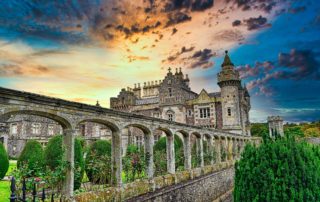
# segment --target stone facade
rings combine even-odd
[[[238,73],[226,52],[221,72],[218,75],[218,84],[221,88],[221,92],[217,92],[209,93],[204,89],[198,94],[192,91],[190,87],[190,80],[187,75],[184,75],[182,71],[177,69],[175,73],[172,73],[170,67],[167,74],[163,80],[148,82],[144,82],[143,88],[140,84],[134,84],[133,88],[128,87],[121,90],[118,96],[110,99],[110,108],[135,113],[158,118],[166,119],[172,121],[209,128],[220,129],[239,134],[250,136],[250,124],[249,120],[250,102],[250,97],[247,89],[241,85],[241,80]],[[139,134],[132,129],[132,134]]]

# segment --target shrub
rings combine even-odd
[[[268,140],[257,148],[253,146],[249,145],[246,146],[241,160],[235,165],[235,177],[234,200],[235,202],[240,201],[320,201],[320,163],[319,148],[313,147],[305,143],[298,143],[293,138],[287,137],[289,138],[282,138],[275,141]]]
[[[3,179],[7,172],[9,167],[9,162],[8,155],[5,149],[3,144],[1,142],[0,144],[0,180]]]
[[[17,162],[17,166],[20,170],[23,166],[25,170],[26,168],[27,174],[28,175],[24,177],[28,177],[37,176],[42,175],[39,173],[44,171],[44,153],[41,145],[38,141],[34,140],[29,140],[26,144],[19,157]]]
[[[64,159],[65,152],[65,148],[63,145],[63,139],[61,135],[59,135],[50,139],[44,153],[45,153],[45,165],[47,165],[51,170],[55,170],[56,168],[60,168],[62,167],[60,166],[65,164]],[[84,165],[83,154],[81,144],[79,140],[75,138],[75,155],[74,159],[75,159],[74,181],[74,189],[79,189],[80,187],[84,172]]]
[[[105,184],[110,182],[111,178],[111,144],[109,141],[103,140],[98,140],[91,145],[87,154],[85,165],[85,170],[87,175],[90,182],[101,184]]]
[[[122,158],[123,165],[123,169],[125,173],[125,176],[126,182],[133,181],[138,178],[140,178],[144,177],[144,172],[146,165],[146,159],[147,157],[145,156],[143,148],[138,149],[140,148],[139,147],[135,145],[128,145],[127,150],[126,156]]]

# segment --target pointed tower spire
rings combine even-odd
[[[226,66],[234,66],[234,64],[232,63],[230,58],[228,54],[228,52],[226,49],[225,54],[224,60],[221,66],[223,67]]]

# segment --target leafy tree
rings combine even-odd
[[[284,128],[284,132],[286,136],[304,137],[304,134],[302,130],[301,126],[293,125],[286,125]]]
[[[315,127],[311,128],[309,128],[304,131],[305,138],[306,137],[320,137],[320,129]]]
[[[63,144],[63,138],[60,134],[56,136],[52,137],[49,141],[46,147],[44,152],[45,160],[45,165],[52,171],[53,171],[58,168],[64,170],[64,173],[69,165],[68,166],[64,158],[66,150],[64,145]],[[80,187],[84,172],[84,165],[83,154],[81,144],[81,143],[76,137],[75,141],[74,150],[75,167],[74,172],[74,189],[79,189]],[[61,166],[64,165],[66,166]]]
[[[251,135],[254,136],[263,137],[268,136],[269,131],[268,128],[268,124],[266,123],[252,123],[251,126]]]
[[[296,142],[290,135],[286,138],[281,138],[274,141],[270,140],[266,141],[257,148],[251,145],[247,145],[242,155],[242,159],[235,164],[235,178],[234,201],[270,201],[274,202],[281,201],[320,201],[320,156],[319,147],[311,146],[306,143]]]
[[[3,179],[7,172],[9,167],[9,162],[8,155],[5,149],[3,144],[1,142],[0,144],[0,180]]]
[[[110,183],[111,179],[111,144],[109,141],[103,140],[98,140],[91,145],[87,154],[85,166],[85,170],[88,177],[90,181],[91,182],[99,184],[105,184]]]
[[[21,169],[23,167],[28,171],[26,176],[25,177],[37,176],[42,175],[38,172],[43,172],[44,170],[44,153],[41,145],[38,141],[34,140],[29,140],[26,144],[19,157],[17,163],[17,167]]]

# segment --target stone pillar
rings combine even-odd
[[[167,139],[166,143],[167,143],[166,147],[167,155],[167,169],[168,173],[174,174],[175,172],[175,159],[174,142],[174,135],[167,135]]]
[[[126,131],[125,130],[121,130],[121,132],[117,131],[112,131],[112,184],[117,186],[121,186],[122,184],[122,175],[121,177],[122,171],[122,154],[121,149],[122,141],[121,134]]]
[[[227,143],[228,151],[228,161],[232,160],[231,161],[233,160],[233,152],[232,154],[233,150],[232,152],[233,145],[233,141],[231,137],[228,139],[228,145]]]
[[[203,135],[199,136],[201,137],[197,137],[196,142],[196,146],[197,154],[200,159],[200,167],[203,167],[204,166],[204,162],[203,149]]]
[[[144,136],[145,142],[144,140],[145,151],[146,165],[147,163],[146,169],[147,175],[149,179],[153,178],[154,176],[154,170],[153,151],[154,141],[154,137],[152,133],[148,133],[150,134],[144,134]]]
[[[202,135],[201,134],[200,143],[200,166],[203,167],[204,167],[204,152],[203,143],[204,139],[203,141],[204,136]]]
[[[182,136],[184,137],[184,158],[185,156],[184,162],[185,170],[190,170],[191,168],[191,139],[190,141],[191,136],[189,133],[186,137],[186,135]]]
[[[225,151],[225,156],[223,160],[223,161],[227,161],[228,157],[228,145],[227,147],[228,142],[227,137],[224,137],[223,141],[222,139],[222,146],[224,153]]]
[[[65,129],[63,132],[63,143],[66,150],[65,153],[65,160],[67,161],[68,165],[67,169],[66,176],[63,187],[63,193],[67,200],[69,200],[73,201],[74,181],[74,144],[76,132],[76,130],[70,129]]]
[[[232,140],[233,144],[232,142],[232,148],[233,160],[237,159],[237,150],[236,149],[237,145],[237,141],[234,137]]]
[[[209,137],[211,138],[208,138],[208,151],[209,153],[212,157],[210,161],[210,165],[213,165],[214,164],[213,155],[214,151],[213,144],[213,137]]]
[[[220,137],[216,137],[215,140],[215,155],[216,163],[221,163],[221,144]]]

